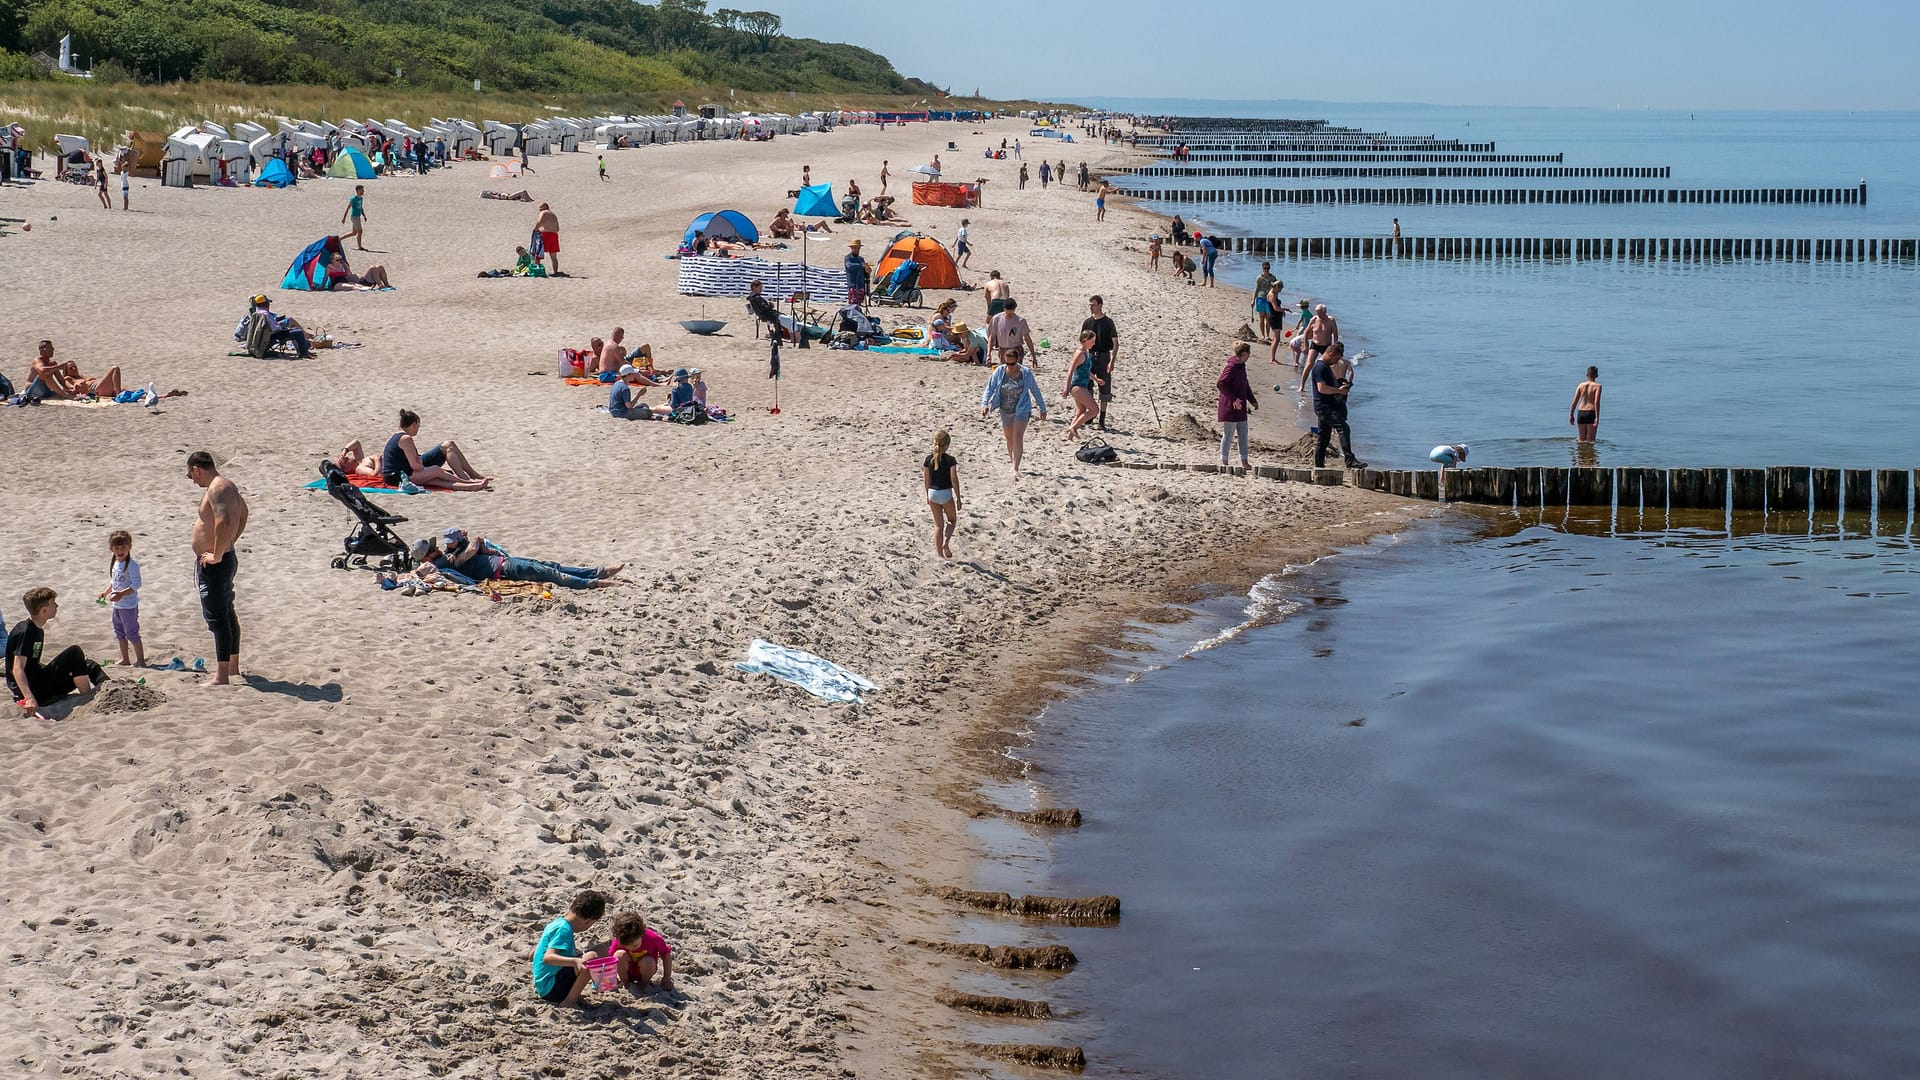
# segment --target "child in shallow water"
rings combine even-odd
[[[672,948],[658,932],[648,927],[640,915],[629,912],[614,917],[609,953],[619,959],[619,975],[622,983],[643,992],[649,991],[656,971],[661,975],[658,985],[661,990],[672,991]]]

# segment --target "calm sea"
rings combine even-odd
[[[1020,1033],[983,1024],[983,1039],[1082,1043],[1099,1074],[1165,1077],[1879,1077],[1920,1075],[1920,672],[1911,661],[1920,572],[1909,520],[1839,530],[1832,521],[1759,521],[1601,513],[1587,518],[1453,515],[1305,567],[1275,568],[1248,596],[1223,591],[1182,625],[1115,627],[1114,664],[1031,722],[1030,779],[990,794],[1082,808],[1085,828],[1048,837],[988,826],[981,888],[1123,897],[1118,927],[1078,928],[967,919],[968,940],[1063,941],[1082,962],[1057,978],[973,977],[969,989],[1049,999],[1061,1020]],[[1368,358],[1353,409],[1363,457],[1412,465],[1437,441],[1470,441],[1476,464],[1566,464],[1565,401],[1587,363],[1603,368],[1605,465],[1920,465],[1904,414],[1920,385],[1911,267],[1769,265],[1635,266],[1337,263],[1281,264],[1289,287],[1328,302]],[[1920,236],[1920,117],[1715,116],[1321,106],[1271,109],[1375,129],[1499,141],[1501,151],[1566,150],[1569,164],[1674,164],[1674,185],[1874,184],[1856,230],[1834,210],[1666,208],[1399,208],[1408,234]],[[1252,235],[1381,233],[1376,206],[1206,222]]]
[[[1685,466],[1800,464],[1861,468],[1907,464],[1920,337],[1920,267],[1909,264],[1414,262],[1320,259],[1276,262],[1289,292],[1329,304],[1350,347],[1367,350],[1351,405],[1357,450],[1372,463],[1399,467],[1419,464],[1436,443],[1470,443],[1476,464],[1565,465],[1572,451],[1566,406],[1587,365],[1599,366],[1605,388],[1599,464]],[[1671,180],[1422,179],[1414,180],[1140,179],[1141,187],[1191,186],[1704,187],[1839,187],[1869,181],[1867,206],[1258,206],[1183,203],[1177,209],[1225,232],[1253,236],[1386,236],[1396,215],[1408,236],[1920,238],[1920,114],[1683,114],[1586,110],[1497,110],[1296,104],[1268,109],[1234,109],[1229,115],[1308,116],[1362,129],[1497,142],[1499,153],[1565,153],[1567,165],[1672,165]],[[1222,280],[1249,289],[1259,272],[1258,259],[1240,255],[1222,262]]]

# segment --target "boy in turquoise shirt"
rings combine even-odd
[[[593,953],[582,954],[576,943],[576,934],[587,930],[605,914],[606,898],[597,891],[587,890],[575,896],[566,915],[556,919],[546,926],[533,953],[532,970],[534,991],[542,998],[553,1003],[571,1006],[578,1005],[581,994],[591,981],[585,966],[587,960],[595,957]]]

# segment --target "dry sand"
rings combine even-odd
[[[1124,336],[1111,440],[1129,453],[1208,462],[1216,447],[1177,436],[1212,426],[1213,377],[1248,297],[1144,273],[1145,217],[1118,206],[1096,227],[1089,193],[1014,189],[1015,162],[982,162],[979,149],[1025,124],[896,128],[608,153],[612,183],[597,182],[592,153],[538,159],[525,185],[561,215],[566,281],[478,280],[527,237],[533,206],[480,200],[484,165],[369,184],[369,237],[397,292],[312,295],[274,290],[295,250],[338,228],[350,184],[312,181],[291,190],[168,190],[137,180],[131,213],[101,211],[90,189],[53,183],[3,191],[0,254],[7,317],[0,367],[17,380],[43,335],[90,373],[117,361],[129,383],[190,391],[161,408],[0,410],[7,512],[0,520],[0,611],[18,620],[25,588],[51,584],[64,599],[48,640],[114,656],[106,611],[89,602],[105,583],[109,529],[133,531],[149,659],[208,657],[187,542],[198,491],[183,472],[188,451],[208,448],[253,507],[238,582],[247,686],[205,689],[191,673],[129,672],[49,725],[10,718],[0,778],[0,946],[9,957],[0,1074],[135,1077],[919,1076],[990,1068],[955,1045],[960,1015],[933,1003],[958,963],[901,945],[951,917],[922,886],[968,885],[965,792],[999,718],[1036,704],[1044,672],[1081,661],[1080,644],[1192,580],[1230,580],[1398,519],[1390,500],[1349,490],[1080,466],[1057,437],[1061,412],[1029,435],[1029,476],[1011,481],[996,430],[977,416],[983,369],[823,350],[787,351],[779,417],[769,416],[765,355],[738,300],[679,297],[668,253],[696,212],[734,206],[765,222],[807,165],[839,184],[943,155],[950,177],[993,177],[973,224],[972,281],[999,267],[1052,352],[1040,375],[1051,400],[1089,292],[1103,292]],[[424,415],[423,440],[454,438],[499,483],[496,493],[378,496],[409,538],[458,523],[535,557],[628,564],[630,587],[495,604],[472,596],[405,597],[328,564],[353,522],[342,506],[300,486],[349,438],[378,447],[404,405]],[[678,949],[678,990],[576,1014],[531,995],[526,958],[541,925],[589,885],[647,916]],[[552,354],[619,323],[671,366],[697,365],[738,422],[699,428],[613,421],[592,411],[605,394],[555,380]],[[880,684],[866,707],[833,705],[731,666],[756,636],[821,653]],[[228,357],[231,329],[257,290],[296,318],[367,346],[299,364]],[[952,430],[966,499],[953,563],[933,559],[917,464],[938,427]],[[893,230],[851,226],[812,250],[835,261],[853,235],[873,254]],[[961,210],[903,207],[915,225],[950,243]],[[704,313],[731,321],[726,335],[697,340],[675,324]],[[1096,166],[1117,151],[1050,147]],[[1007,1041],[1045,1042],[1028,1022]]]

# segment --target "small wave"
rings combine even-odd
[[[1290,586],[1293,578],[1325,561],[1345,555],[1365,555],[1401,542],[1398,534],[1388,533],[1370,540],[1366,545],[1345,549],[1320,556],[1303,564],[1289,564],[1279,571],[1265,576],[1250,588],[1242,621],[1196,643],[1179,654],[1179,659],[1185,659],[1233,640],[1253,629],[1277,624],[1305,606]],[[1128,678],[1129,682],[1165,665],[1153,665]]]

